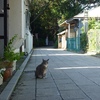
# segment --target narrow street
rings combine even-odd
[[[100,58],[93,57],[85,54],[80,54],[66,51],[57,49],[49,48],[37,48],[39,49],[34,49],[33,53],[23,72],[17,85],[11,96],[10,100],[100,100]],[[37,65],[39,65],[42,61],[42,59],[49,59],[48,71],[47,72],[47,77],[43,79],[35,79],[35,72],[34,72]]]

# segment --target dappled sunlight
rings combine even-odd
[[[36,56],[49,56],[46,54],[35,54],[31,55],[35,57]]]
[[[37,48],[35,49],[39,51],[43,50],[44,51],[44,55],[43,53],[41,54],[31,55],[34,56],[68,56],[66,55],[71,56],[83,56],[92,55],[88,53],[83,53],[85,54],[71,52],[63,49],[49,48]],[[49,54],[45,54],[46,51],[51,51],[49,52],[47,53]],[[62,52],[59,51],[66,51],[62,53]],[[55,53],[52,53],[53,50]]]
[[[35,50],[40,50],[38,51],[44,50],[53,51],[57,50],[55,51],[64,51],[64,49],[53,48],[49,48],[48,46],[48,48],[44,47],[45,48],[35,48]]]
[[[74,53],[68,54],[70,53],[62,54],[56,53],[54,54],[34,54],[36,55],[33,54],[32,56],[87,56],[83,54],[72,54]]]
[[[49,48],[45,50],[52,51],[56,51],[54,50],[59,51],[64,51],[64,49],[60,49],[56,48],[58,49],[54,48]]]
[[[81,54],[69,53],[62,54],[56,53],[54,54],[47,54],[50,56],[64,56],[69,55],[74,56],[78,55],[76,56],[87,56],[83,54]]]
[[[70,69],[91,69],[100,68],[100,66],[83,66],[85,67],[81,66],[83,67],[65,67],[55,68],[53,68],[57,70]]]
[[[52,53],[50,54],[34,54],[36,55],[33,54],[32,56],[87,56],[85,54],[81,54],[71,53],[63,53],[65,54],[55,53],[54,54]]]

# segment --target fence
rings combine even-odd
[[[67,50],[79,52],[80,50],[80,38],[78,37],[74,38],[68,38],[67,41]]]

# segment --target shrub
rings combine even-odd
[[[87,52],[88,45],[88,41],[87,34],[85,32],[81,34],[80,39],[80,47],[83,52]]]
[[[58,40],[57,38],[54,44],[54,48],[58,48]]]

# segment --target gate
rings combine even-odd
[[[79,52],[80,50],[80,38],[78,37],[74,38],[68,38],[67,41],[67,49],[72,51],[76,51]]]

